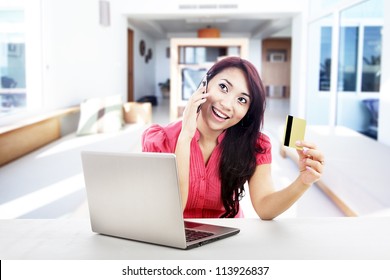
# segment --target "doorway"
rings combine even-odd
[[[127,42],[128,49],[127,54],[128,59],[127,60],[127,101],[130,102],[134,101],[134,75],[133,71],[134,67],[134,38],[134,31],[130,29],[128,29]]]
[[[291,57],[291,38],[273,38],[271,39],[264,39],[262,42],[262,77],[266,91],[267,97],[274,98],[289,98],[290,94],[290,79]]]

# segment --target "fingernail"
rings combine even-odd
[[[299,140],[295,142],[296,147],[297,146],[300,146],[301,144],[301,140],[300,142]]]

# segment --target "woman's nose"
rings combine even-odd
[[[224,108],[227,110],[232,110],[234,102],[234,98],[228,95],[226,95],[221,99],[220,103],[223,107]]]

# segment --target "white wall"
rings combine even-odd
[[[133,45],[134,53],[133,71],[134,79],[134,100],[137,100],[142,97],[145,96],[155,95],[156,91],[156,80],[155,71],[158,64],[157,61],[159,59],[156,53],[156,40],[130,25],[127,26],[134,31],[134,47]],[[139,49],[139,44],[141,40],[144,40],[146,48],[145,55],[141,56]],[[152,58],[146,64],[145,57],[149,49],[153,50],[152,51]]]
[[[156,43],[154,39],[129,25],[124,14],[123,2],[119,0],[110,0],[110,26],[100,26],[99,21],[99,0],[93,0],[79,1],[75,0],[43,0],[43,77],[44,109],[49,110],[76,105],[86,98],[120,94],[123,100],[127,101],[127,29],[131,28],[134,32],[134,99],[136,100],[143,96],[156,94],[156,80],[155,71],[157,63]],[[146,43],[146,52],[150,48],[152,52],[152,59],[145,63],[145,56],[141,56],[139,50],[139,43],[142,38]]]
[[[291,80],[290,109],[290,114],[300,117],[305,117],[305,110],[307,90],[306,84],[307,82],[307,50],[307,13],[303,12],[295,16],[292,21],[292,36],[291,59]]]
[[[262,44],[260,39],[250,39],[249,42],[249,55],[248,60],[256,67],[261,77],[262,58]]]
[[[119,94],[125,99],[127,94],[127,29],[126,31],[127,21],[121,14],[120,6],[117,6],[115,1],[111,1],[111,23],[108,27],[99,25],[99,0],[87,0],[83,1],[73,0],[61,1],[43,0],[43,46],[44,62],[43,77],[44,107],[48,109],[61,108],[78,104],[84,99],[92,97]]]
[[[157,96],[162,97],[158,83],[163,82],[170,78],[170,58],[166,56],[167,49],[170,45],[170,41],[168,39],[164,40],[160,40],[156,42],[156,58],[155,77],[156,83],[155,87],[155,91]]]

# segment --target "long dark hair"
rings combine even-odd
[[[220,72],[228,68],[237,68],[243,71],[246,78],[251,98],[251,102],[248,112],[240,122],[226,130],[226,134],[221,144],[222,156],[221,154],[219,174],[221,181],[221,194],[224,207],[226,211],[220,218],[232,218],[236,216],[239,210],[239,200],[244,196],[244,184],[254,173],[256,166],[256,154],[262,152],[262,148],[258,144],[258,138],[263,122],[265,107],[265,93],[263,84],[257,71],[253,64],[246,60],[236,57],[228,57],[214,64],[208,71],[207,76],[208,81]]]

